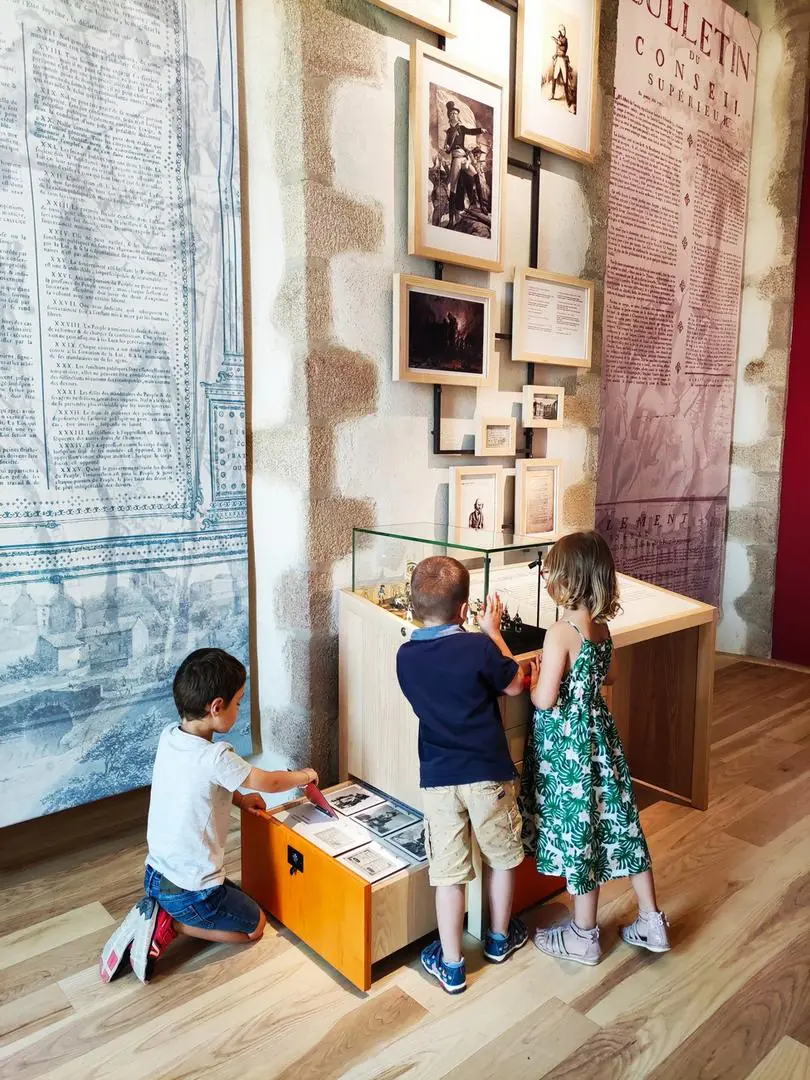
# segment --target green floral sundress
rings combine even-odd
[[[585,894],[611,879],[644,872],[650,868],[650,857],[639,819],[630,775],[619,735],[601,691],[611,660],[614,645],[609,637],[601,642],[590,641],[574,626],[582,639],[582,647],[570,671],[562,679],[557,706],[548,710],[535,710],[531,734],[527,741],[521,791],[524,816],[523,841],[527,853],[535,857],[539,873],[565,877],[570,894]]]

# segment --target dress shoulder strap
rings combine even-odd
[[[581,630],[574,623],[569,620],[565,619],[558,620],[572,627],[576,631],[580,638],[583,642],[587,640]]]

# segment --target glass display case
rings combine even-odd
[[[353,530],[352,565],[352,591],[405,620],[414,621],[410,595],[410,579],[416,564],[431,555],[447,555],[460,561],[470,572],[470,601],[467,628],[474,632],[487,595],[497,592],[504,604],[502,631],[509,648],[517,654],[541,648],[545,631],[557,618],[557,609],[546,593],[541,574],[542,562],[552,542],[540,542],[505,531],[488,532],[437,524],[420,522]]]

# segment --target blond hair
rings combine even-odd
[[[590,531],[569,534],[560,539],[547,554],[545,561],[548,594],[555,603],[566,608],[585,608],[595,623],[606,623],[621,611],[615,566],[611,551],[606,542],[597,532]]]

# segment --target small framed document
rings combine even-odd
[[[538,540],[555,540],[560,536],[561,472],[562,464],[560,460],[527,458],[516,461],[515,533]]]
[[[475,439],[475,457],[505,456],[514,457],[516,453],[516,442],[517,424],[514,417],[478,417]]]
[[[512,360],[527,363],[540,363],[587,368],[591,367],[593,323],[594,283],[586,280],[534,269],[518,269],[515,273],[513,310],[513,339]]]
[[[338,857],[338,861],[346,866],[367,881],[373,883],[407,866],[409,861],[399,857],[376,842],[364,846]]]
[[[565,392],[563,387],[525,385],[523,389],[522,422],[524,428],[549,428],[562,426]]]
[[[446,37],[454,37],[457,33],[459,0],[369,0],[376,6],[397,15],[410,22],[435,32]]]

